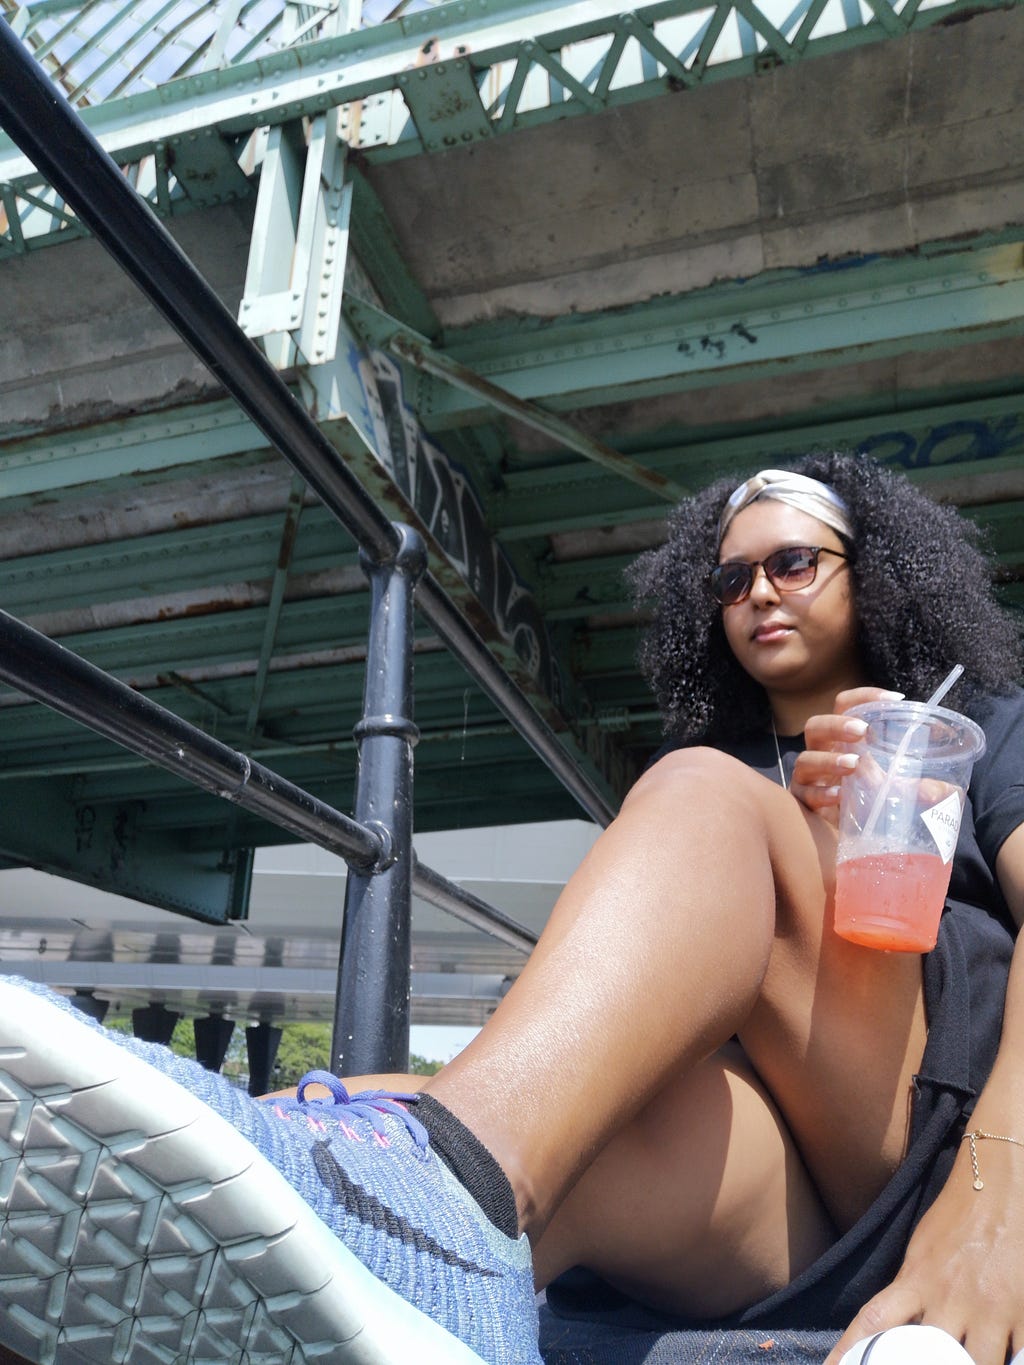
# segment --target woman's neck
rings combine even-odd
[[[818,693],[811,694],[767,693],[775,730],[778,736],[792,736],[802,734],[810,717],[815,715],[832,713],[837,689],[830,687]],[[858,682],[852,681],[847,686],[858,686]]]

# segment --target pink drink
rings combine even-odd
[[[839,862],[836,869],[835,930],[843,938],[862,945],[892,951],[927,952],[935,946],[941,913],[953,863],[944,863],[940,856],[916,852],[869,854]]]

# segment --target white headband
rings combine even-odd
[[[718,531],[718,541],[720,545],[733,518],[751,503],[762,498],[781,501],[811,515],[847,539],[853,541],[853,532],[845,502],[831,487],[815,479],[794,472],[774,470],[764,470],[744,482],[731,494],[721,514]]]

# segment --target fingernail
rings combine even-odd
[[[853,739],[860,739],[866,734],[869,727],[865,721],[856,718],[852,718],[845,721],[843,727],[843,736]]]
[[[888,699],[897,701],[905,699],[906,694],[896,691],[880,690],[879,695],[880,699]]]
[[[852,754],[841,754],[837,756],[836,763],[840,768],[849,769],[851,770],[856,767],[859,760],[858,755]]]

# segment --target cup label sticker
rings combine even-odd
[[[960,792],[954,791],[935,806],[921,813],[921,818],[927,826],[944,864],[948,864],[952,857],[956,846],[962,813]]]

